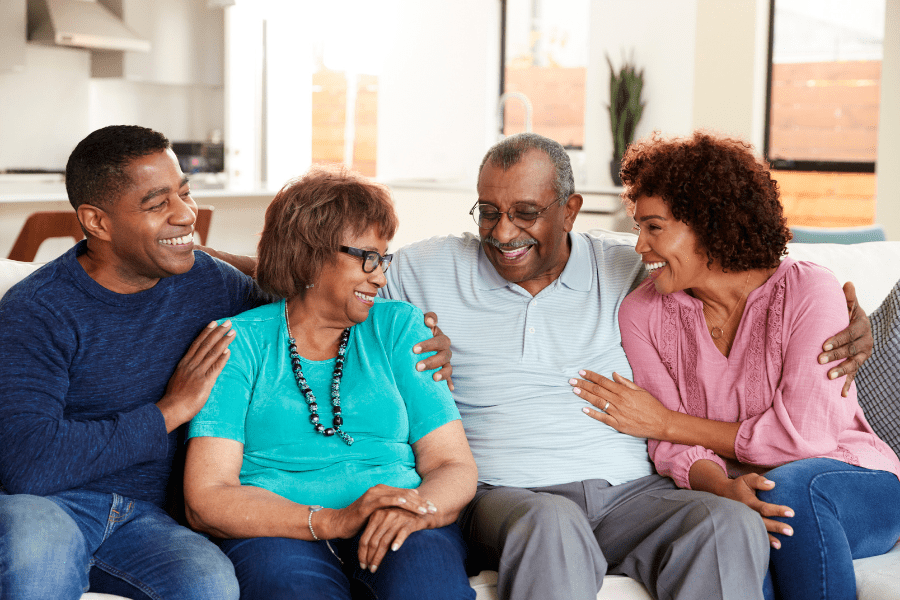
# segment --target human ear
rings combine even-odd
[[[566,232],[571,232],[574,226],[574,222],[583,204],[583,197],[579,194],[571,194],[568,198],[563,208],[565,212],[564,215],[564,224]]]
[[[109,215],[102,209],[92,205],[86,204],[82,204],[76,211],[78,219],[87,236],[110,242],[111,237],[109,229],[110,223]]]

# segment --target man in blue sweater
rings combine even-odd
[[[68,161],[65,186],[88,238],[19,283],[0,302],[0,440],[0,598],[78,599],[88,588],[92,566],[156,599],[237,599],[238,589],[231,564],[211,542],[177,524],[163,509],[173,457],[178,445],[176,429],[197,414],[228,357],[229,325],[215,326],[214,320],[244,311],[268,300],[250,278],[201,253],[194,254],[192,239],[197,208],[168,141],[162,134],[135,126],[113,126],[96,131],[78,144]]]
[[[135,126],[110,126],[94,132],[77,145],[67,164],[65,187],[88,238],[19,283],[0,300],[0,467],[0,599],[78,599],[87,588],[139,598],[182,600],[238,598],[238,588],[232,565],[213,543],[177,524],[162,507],[173,499],[166,489],[179,441],[178,428],[197,414],[228,357],[229,323],[218,326],[213,322],[270,301],[249,277],[201,252],[194,252],[193,231],[197,208],[168,140],[158,132]],[[436,344],[420,343],[423,352],[450,346],[445,336]],[[447,361],[448,351],[425,361],[427,368]],[[181,489],[181,479],[175,474],[170,488]]]

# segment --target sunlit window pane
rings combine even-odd
[[[809,161],[871,162],[876,160],[878,114],[885,0],[775,0],[769,159]]]
[[[588,46],[589,0],[506,0],[506,16],[504,90],[507,94],[503,112],[503,133],[509,135],[524,131],[526,127],[526,102],[532,107],[531,130],[556,140],[568,147],[582,148],[584,139],[585,84]]]

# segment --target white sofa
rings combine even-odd
[[[870,314],[881,302],[900,277],[900,242],[871,242],[851,246],[832,244],[792,244],[789,248],[790,255],[799,260],[810,260],[830,268],[841,282],[854,281],[861,306]],[[895,600],[900,598],[900,543],[886,555],[855,561],[859,600]],[[603,586],[597,596],[597,600],[650,600],[651,597],[641,585],[627,577],[610,575],[605,578]],[[9,287],[39,266],[0,259],[0,295],[4,294]],[[496,572],[484,571],[477,576],[470,578],[470,583],[477,593],[477,600],[494,600],[498,598],[496,591]],[[104,594],[88,593],[81,600],[128,600]],[[602,232],[634,243],[635,236],[630,234]]]

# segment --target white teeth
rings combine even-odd
[[[645,264],[646,268],[651,272],[652,272],[667,265],[667,262],[661,261],[662,262],[646,263]]]
[[[354,292],[357,298],[361,300],[366,303],[372,303],[374,298],[374,295],[367,295],[360,292]]]
[[[193,241],[193,233],[179,237],[160,240],[159,239],[159,243],[165,245],[182,245],[187,244]]]

